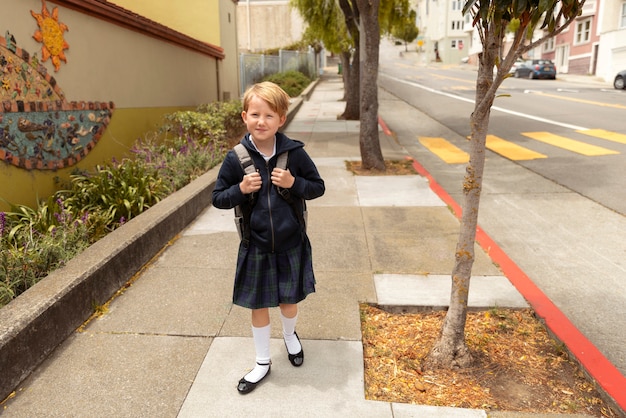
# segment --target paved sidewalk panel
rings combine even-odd
[[[214,341],[208,354],[203,363],[178,417],[183,418],[212,417],[324,417],[339,416],[362,417],[392,417],[390,404],[365,400],[363,389],[363,359],[361,342],[319,341],[302,340],[305,357],[305,363],[297,369],[289,363],[282,339],[271,341],[272,367],[270,375],[250,394],[243,396],[236,392],[237,381],[250,370],[254,356],[254,347],[251,339],[219,338]]]

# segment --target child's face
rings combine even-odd
[[[285,122],[286,116],[281,116],[272,110],[267,102],[257,96],[253,96],[250,100],[248,106],[248,110],[242,112],[242,118],[247,127],[248,132],[251,134],[255,141],[261,142],[264,141],[271,141],[278,130]]]

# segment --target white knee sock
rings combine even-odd
[[[284,316],[281,311],[280,315],[283,327],[283,334],[284,338],[289,354],[297,354],[301,351],[302,347],[295,334],[295,328],[297,321],[298,316],[297,314],[292,318],[288,318]]]
[[[270,347],[271,325],[266,325],[268,326],[258,328],[253,326],[252,330],[256,354],[256,363],[254,369],[243,378],[249,382],[256,383],[266,375],[270,367]]]

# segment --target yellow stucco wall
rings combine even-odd
[[[196,39],[216,45],[221,45],[220,30],[219,1],[214,0],[108,0],[113,3],[130,10],[182,33],[186,34]]]
[[[219,60],[91,16],[47,1],[48,11],[58,6],[58,20],[70,28],[63,35],[70,47],[65,52],[67,63],[62,63],[59,71],[55,72],[50,60],[44,63],[48,73],[53,75],[68,101],[90,101],[114,102],[115,106],[111,122],[95,148],[78,165],[53,172],[21,169],[0,160],[0,210],[7,210],[7,205],[3,201],[34,206],[37,198],[45,198],[55,190],[54,177],[66,178],[74,168],[88,169],[98,164],[123,157],[134,141],[159,125],[163,115],[182,108],[193,108],[200,104],[222,99],[229,93],[235,99],[239,90],[236,40],[229,39],[228,44],[235,43],[229,59]],[[184,26],[185,13],[167,13],[167,6],[179,10],[181,2],[166,0],[117,0],[118,5],[142,15],[142,7],[147,6],[151,13],[146,17],[203,41],[219,46],[219,38],[236,32],[234,13],[236,5],[230,0],[209,1],[186,0],[188,16],[197,14],[187,30]],[[38,24],[29,12],[42,13],[42,0],[3,0],[3,8],[0,18],[1,36],[6,29],[15,37],[17,46],[41,58],[41,44],[32,38]],[[222,14],[232,12],[232,27],[215,23],[221,17],[217,6],[224,1]]]

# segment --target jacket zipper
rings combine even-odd
[[[269,185],[267,191],[267,199],[268,209],[270,221],[271,243],[271,248],[273,254],[275,250],[275,236],[274,229],[272,212],[271,197],[271,191],[272,187],[271,180],[271,174],[269,165],[269,161],[266,161],[265,165],[268,176]]]

